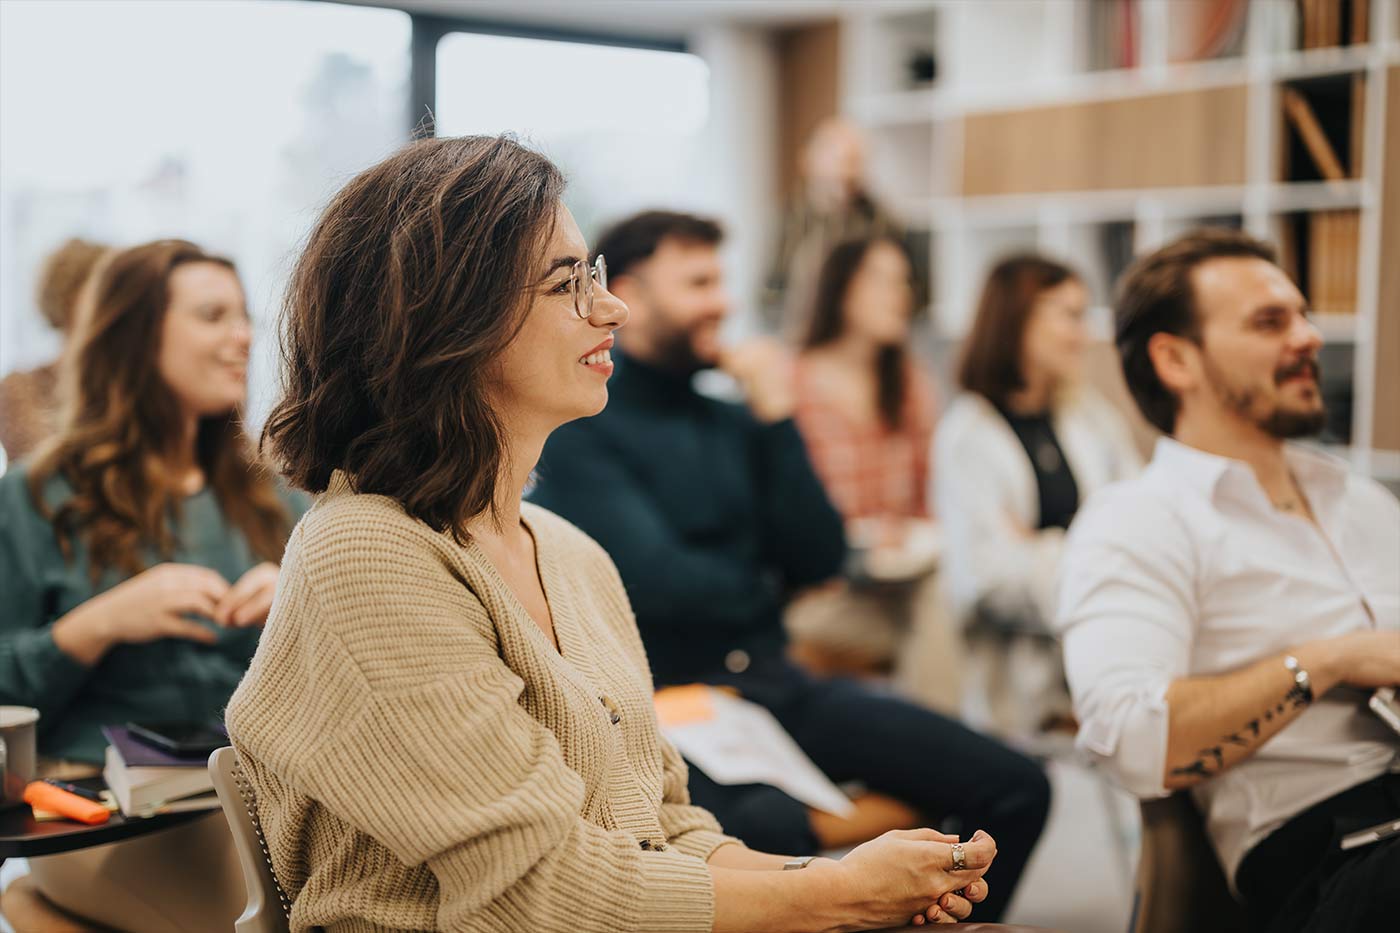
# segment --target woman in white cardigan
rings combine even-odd
[[[963,390],[942,417],[935,444],[934,497],[945,537],[944,566],[947,592],[955,612],[973,634],[968,678],[985,686],[970,693],[968,715],[980,725],[1015,734],[1031,733],[1046,719],[1067,711],[1056,644],[1048,638],[1064,532],[1078,507],[1097,488],[1136,473],[1142,465],[1127,423],[1110,402],[1082,382],[1088,335],[1084,320],[1089,296],[1078,276],[1067,266],[1030,254],[1002,260],[989,274],[961,361],[958,379]],[[1001,634],[990,644],[974,635],[989,627]],[[992,709],[978,703],[980,693]]]

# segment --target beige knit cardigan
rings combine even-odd
[[[479,548],[433,531],[386,497],[353,493],[339,475],[293,531],[284,557],[274,606],[255,657],[226,710],[230,736],[253,786],[276,877],[292,899],[291,930],[598,931],[710,931],[715,899],[706,860],[727,838],[709,812],[688,805],[686,764],[657,730],[648,664],[620,578],[606,552],[573,525],[528,503],[521,516],[536,540],[539,570],[560,644],[559,651],[525,611]]]

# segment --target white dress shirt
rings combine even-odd
[[[1302,643],[1374,627],[1400,635],[1400,504],[1378,483],[1350,472],[1337,458],[1289,444],[1285,455],[1318,523],[1274,508],[1249,465],[1162,439],[1142,476],[1103,489],[1085,505],[1070,530],[1063,565],[1056,623],[1063,634],[1066,670],[1080,727],[1077,743],[1104,764],[1129,790],[1144,798],[1167,795],[1163,782],[1168,732],[1167,687],[1178,678],[1227,672]],[[1400,767],[1400,738],[1366,708],[1364,693],[1341,686],[1320,699],[1249,757],[1192,789],[1230,883],[1244,854],[1292,816],[1357,784]]]

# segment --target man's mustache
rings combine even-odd
[[[1315,358],[1305,357],[1293,363],[1277,369],[1275,375],[1276,383],[1281,384],[1289,379],[1301,375],[1309,375],[1316,382],[1320,382],[1320,366]]]

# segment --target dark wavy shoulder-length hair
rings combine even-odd
[[[549,160],[506,136],[419,139],[354,178],[334,197],[315,226],[293,272],[284,308],[283,362],[284,395],[267,419],[262,438],[290,483],[314,493],[327,489],[333,471],[342,470],[357,491],[390,496],[413,516],[465,543],[468,520],[485,513],[495,516],[494,490],[505,460],[504,428],[488,396],[494,360],[519,331],[564,186],[562,175]]]
[[[826,256],[819,273],[809,326],[803,340],[804,347],[810,349],[830,343],[841,337],[847,326],[845,307],[851,284],[870,251],[878,244],[889,244],[898,249],[912,270],[913,266],[907,247],[899,237],[883,233],[839,242]],[[899,429],[905,416],[910,370],[907,345],[899,344],[881,347],[876,357],[877,405],[881,421],[891,430]],[[910,302],[914,300],[914,282],[910,279]]]
[[[168,558],[176,546],[171,521],[185,495],[172,464],[184,462],[179,402],[157,371],[163,325],[169,307],[171,274],[184,264],[209,263],[236,272],[229,259],[209,254],[189,241],[159,240],[115,252],[95,270],[79,301],[72,340],[62,362],[60,392],[63,399],[57,433],[36,452],[28,475],[31,498],[52,522],[62,553],[71,558],[75,538],[87,543],[90,576],[96,581],[108,567],[133,575],[145,570],[144,549]],[[275,478],[258,459],[243,426],[241,407],[224,414],[199,419],[196,437],[196,460],[229,523],[244,533],[252,552],[265,561],[280,561],[290,527],[290,516],[277,494]],[[73,495],[51,512],[44,499],[44,487],[56,473],[69,482]]]

